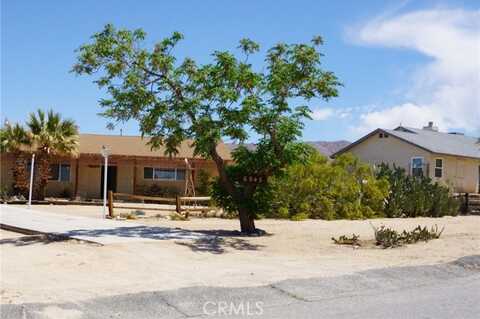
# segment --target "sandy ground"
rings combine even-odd
[[[58,242],[22,241],[17,234],[0,230],[1,284],[1,303],[41,302],[61,302],[81,300],[102,296],[179,288],[199,285],[233,287],[263,285],[289,278],[304,278],[341,275],[369,269],[397,266],[425,265],[448,262],[463,256],[480,255],[480,216],[457,217],[404,219],[378,219],[370,221],[376,226],[387,225],[400,230],[413,228],[418,225],[431,225],[446,226],[441,239],[394,249],[357,249],[333,244],[330,237],[345,234],[359,234],[361,239],[373,239],[373,231],[368,221],[330,221],[312,220],[297,222],[282,220],[257,220],[257,226],[270,234],[262,237],[247,237],[233,236],[227,231],[238,230],[238,221],[215,218],[202,219],[196,218],[186,221],[173,221],[163,218],[137,220],[134,222],[155,226],[179,227],[184,229],[211,232],[221,231],[222,236],[210,241],[186,241],[162,240],[152,243],[140,243],[99,246],[71,241]],[[96,216],[102,211],[100,207],[51,206],[49,211]]]
[[[166,217],[174,213],[175,213],[175,206],[173,205],[154,204],[132,203],[116,203],[116,205],[122,208],[114,208],[114,215],[138,214],[139,218],[146,217],[153,217],[157,216],[162,217]],[[103,214],[103,207],[101,206],[61,205],[50,205],[32,205],[30,209],[54,213],[58,213],[64,215],[72,214],[76,216],[82,216],[96,218],[102,218]],[[221,215],[221,210],[216,211],[212,210],[212,212],[209,212],[209,216]],[[10,205],[12,206],[25,208],[25,205]],[[201,212],[193,212],[192,215],[199,215]]]

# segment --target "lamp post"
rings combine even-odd
[[[101,151],[101,153],[104,158],[104,174],[103,193],[103,218],[106,218],[106,214],[107,196],[107,181],[108,167],[108,163],[109,149],[104,145],[103,144]]]
[[[30,208],[31,204],[32,194],[33,184],[34,170],[35,158],[35,154],[32,154],[31,166],[30,173],[29,193],[28,205]]]

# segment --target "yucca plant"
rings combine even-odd
[[[7,152],[12,153],[15,158],[15,164],[13,167],[13,191],[15,195],[27,196],[29,185],[27,167],[26,152],[27,146],[31,145],[31,140],[27,132],[24,127],[17,123],[13,125],[6,123],[4,127],[0,129],[0,150],[2,153]]]
[[[63,119],[60,114],[50,110],[46,113],[40,109],[35,113],[31,113],[27,125],[30,130],[30,135],[36,150],[39,165],[37,177],[35,182],[36,186],[35,198],[43,200],[45,196],[46,185],[50,176],[50,161],[52,156],[73,156],[78,154],[78,128],[73,120]]]

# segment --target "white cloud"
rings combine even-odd
[[[434,9],[412,12],[387,18],[383,17],[374,20],[360,27],[354,35],[356,41],[362,44],[366,44],[415,50],[431,58],[431,61],[420,67],[411,75],[411,85],[404,97],[405,103],[363,113],[360,117],[360,124],[354,129],[360,134],[379,127],[392,128],[401,123],[408,126],[420,127],[430,120],[435,121],[442,131],[461,127],[469,133],[476,134],[480,133],[480,10],[470,11],[455,9]]]
[[[320,121],[325,120],[335,115],[335,113],[333,109],[329,108],[324,108],[320,109],[314,109],[311,115],[314,120],[316,120]]]

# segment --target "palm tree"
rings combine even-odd
[[[77,155],[78,149],[78,128],[73,120],[63,119],[60,114],[50,110],[46,113],[40,109],[35,113],[31,113],[27,125],[30,130],[30,134],[36,150],[39,165],[36,183],[36,193],[35,195],[37,199],[43,200],[45,196],[46,185],[50,176],[50,160],[52,156],[72,156]]]
[[[27,132],[24,127],[17,123],[13,125],[6,123],[4,127],[0,129],[0,150],[2,153],[9,152],[13,154],[15,158],[15,164],[13,168],[13,175],[14,181],[13,185],[14,195],[20,195],[27,196],[29,187],[26,156],[25,156],[27,147],[31,145],[31,141]]]

